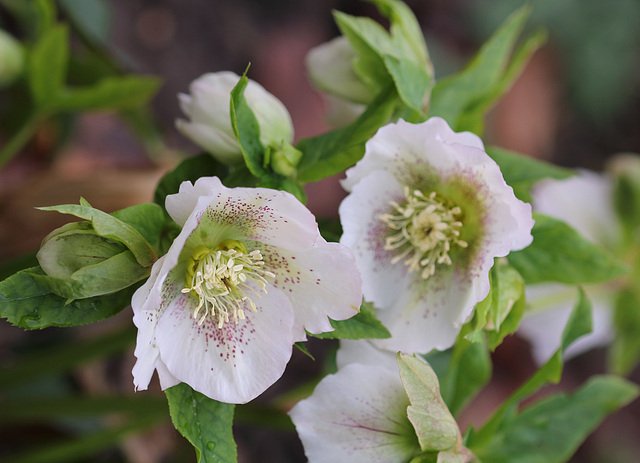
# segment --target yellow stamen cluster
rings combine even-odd
[[[240,242],[233,240],[224,240],[215,251],[201,245],[196,247],[188,261],[183,293],[189,293],[198,298],[199,302],[192,315],[201,325],[209,314],[216,320],[219,329],[232,318],[236,324],[245,317],[244,308],[248,304],[254,312],[257,310],[254,302],[246,293],[247,289],[253,292],[255,296],[261,297],[247,282],[253,280],[266,294],[267,277],[276,277],[273,273],[263,269],[264,263],[260,250],[255,250],[248,253],[245,246]]]
[[[419,190],[411,190],[405,186],[404,191],[406,202],[401,205],[394,201],[390,201],[395,213],[384,214],[379,217],[394,233],[387,237],[385,241],[384,250],[400,251],[392,260],[392,264],[403,260],[408,267],[410,272],[421,270],[421,277],[426,279],[433,275],[437,264],[452,264],[449,254],[454,244],[464,249],[468,246],[467,242],[459,239],[462,223],[456,218],[463,213],[458,206],[450,207],[438,198],[435,191],[426,196]]]

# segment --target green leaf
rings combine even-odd
[[[390,85],[379,94],[374,101],[356,121],[346,127],[334,130],[318,136],[300,140],[296,148],[304,153],[298,168],[298,179],[303,182],[317,181],[335,174],[340,173],[360,160],[364,154],[365,144],[381,126],[388,122],[398,102],[397,95],[394,86]]]
[[[516,41],[532,8],[527,4],[512,14],[498,30],[492,35],[466,67],[458,73],[436,82],[431,95],[431,103],[429,116],[438,116],[443,118],[447,121],[454,131],[461,131],[465,123],[463,119],[466,112],[473,111],[475,106],[487,99],[487,95],[495,95],[495,88],[501,81],[507,72],[509,57]]]
[[[620,291],[617,295],[615,302],[614,320],[615,336],[609,353],[611,369],[615,373],[623,375],[628,375],[636,366],[640,358],[640,297],[637,286],[631,286]]]
[[[438,375],[441,379],[441,391],[443,399],[454,416],[458,415],[464,407],[491,379],[492,365],[487,343],[482,339],[478,342],[470,342],[463,338],[458,340],[452,350],[451,357],[446,368]],[[441,352],[428,355],[427,360],[431,363],[431,355],[441,355]]]
[[[363,303],[358,313],[349,319],[337,321],[329,319],[334,331],[315,334],[310,334],[315,337],[326,339],[350,339],[354,340],[361,339],[380,339],[392,337],[390,333],[377,317],[375,307],[370,303]]]
[[[244,91],[249,81],[245,73],[233,89],[231,93],[230,108],[231,125],[240,146],[246,164],[252,174],[258,178],[269,177],[273,175],[266,169],[264,157],[265,155],[265,149],[262,145],[260,139],[260,129],[257,118],[248,104],[244,96]]]
[[[400,98],[406,106],[419,114],[423,113],[428,94],[433,82],[433,70],[419,24],[410,9],[402,2],[391,0],[372,0],[384,15],[388,17],[391,23],[390,32],[386,31],[381,25],[369,18],[355,17],[338,12],[334,14],[337,25],[356,52],[357,57],[353,64],[354,70],[361,80],[376,94],[393,82]]]
[[[135,228],[114,216],[89,206],[85,201],[85,204],[75,205],[71,204],[46,207],[41,207],[37,209],[48,211],[56,211],[65,214],[69,214],[90,221],[95,231],[98,235],[124,244],[133,254],[140,265],[146,267],[152,265],[157,259],[157,254],[155,250],[143,237]]]
[[[447,408],[440,394],[438,380],[436,375],[428,364],[417,357],[399,353],[397,358],[400,369],[400,375],[411,404],[407,409],[409,418],[417,434],[421,449],[425,451],[438,451],[451,449],[462,443],[462,439],[457,423]]]
[[[90,87],[68,88],[61,91],[56,97],[53,103],[57,110],[78,111],[126,110],[139,107],[147,104],[157,91],[160,85],[160,80],[154,77],[134,76],[124,76],[122,77],[106,77]]]
[[[512,187],[516,196],[523,201],[531,201],[530,189],[537,182],[544,179],[549,178],[561,180],[575,175],[575,172],[531,157],[497,147],[490,146],[485,148],[487,153],[499,166],[506,183]]]
[[[518,405],[521,401],[549,383],[559,383],[563,368],[562,354],[567,347],[580,337],[590,332],[592,327],[591,304],[583,290],[578,289],[578,298],[563,332],[561,346],[542,367],[535,372],[532,376],[509,397],[502,404],[480,430],[470,436],[467,445],[476,455],[480,456],[478,450],[490,444],[499,428],[513,419]]]
[[[22,271],[0,282],[0,317],[5,318],[14,325],[27,329],[39,329],[52,326],[68,327],[82,325],[102,320],[114,315],[130,305],[131,297],[139,285],[134,285],[113,294],[76,300],[69,302],[65,299],[52,293],[49,289],[41,285],[35,280],[34,275],[45,275],[39,267],[33,267]]]
[[[510,463],[516,461],[525,461],[529,463],[560,463],[568,461],[581,443],[600,423],[606,416],[627,404],[637,397],[639,392],[638,386],[618,377],[610,376],[597,376],[592,378],[576,392],[570,395],[562,393],[548,397],[526,409],[504,427],[498,431],[492,443],[477,454],[483,461],[494,463]]]
[[[47,29],[35,45],[29,56],[28,80],[32,95],[37,106],[41,108],[46,108],[54,102],[63,87],[66,76],[69,56],[68,31],[64,25],[58,25]]]
[[[480,135],[484,132],[485,124],[485,116],[497,101],[508,91],[519,76],[533,54],[536,51],[546,42],[547,34],[543,31],[539,31],[526,39],[526,40],[514,53],[510,63],[498,81],[490,88],[486,89],[484,95],[473,102],[459,118],[457,131],[470,131]]]
[[[550,281],[573,284],[604,282],[624,275],[627,271],[626,265],[598,246],[593,244],[564,222],[538,213],[534,213],[535,224],[532,230],[533,243],[523,250],[510,253],[508,257],[509,262],[522,276],[528,284]]]
[[[153,247],[157,249],[159,245],[160,236],[164,227],[165,221],[164,211],[161,207],[153,203],[144,203],[125,208],[114,212],[111,215],[117,219],[130,225],[139,232],[146,241]]]
[[[185,159],[161,179],[154,193],[154,202],[164,207],[166,195],[178,193],[180,184],[185,181],[195,182],[198,178],[206,176],[215,176],[222,178],[228,174],[228,168],[217,161],[207,153],[203,153],[196,156]]]
[[[181,383],[165,390],[168,401],[172,421],[175,427],[195,448],[198,463],[237,463],[237,451],[232,431],[234,406],[213,400],[195,391],[188,385]]]

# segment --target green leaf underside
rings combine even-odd
[[[80,299],[69,302],[65,299],[52,293],[49,289],[39,284],[33,275],[46,275],[39,267],[33,267],[19,272],[0,282],[0,316],[7,319],[11,324],[27,329],[39,329],[52,326],[66,327],[82,325],[106,319],[114,315],[130,305],[131,297],[139,285],[130,286],[114,294]]]
[[[134,227],[118,219],[114,216],[84,204],[78,205],[69,204],[67,205],[62,205],[38,208],[47,211],[56,211],[65,214],[69,214],[90,221],[97,234],[106,238],[122,243],[130,249],[141,266],[147,267],[153,264],[157,258],[156,252],[153,248]]]
[[[165,221],[164,213],[162,208],[156,204],[152,203],[144,203],[125,208],[114,212],[111,215],[117,219],[128,224],[138,231],[147,242],[157,249],[159,244],[160,237]]]
[[[349,319],[337,321],[330,319],[330,323],[334,327],[333,331],[316,334],[310,334],[315,337],[326,339],[349,339],[353,340],[362,339],[380,339],[389,338],[391,335],[377,317],[374,306],[370,303],[363,303],[358,313]]]
[[[495,463],[507,463],[517,461],[525,454],[527,463],[561,463],[567,461],[586,437],[594,430],[607,415],[627,404],[638,396],[639,387],[621,378],[613,376],[596,376],[589,379],[587,383],[571,395],[560,393],[546,398],[529,407],[498,430],[492,444],[478,452],[478,456],[484,461]]]
[[[531,6],[525,5],[509,17],[505,22],[485,43],[477,54],[462,71],[454,75],[438,81],[432,90],[429,116],[439,116],[447,120],[454,131],[460,131],[464,121],[460,122],[466,112],[473,111],[474,105],[485,106],[489,94],[493,100],[496,93],[496,86],[505,86],[499,82],[504,76],[514,74],[514,70],[506,72],[509,56],[531,10]]]
[[[491,443],[498,429],[510,420],[515,414],[519,403],[542,387],[550,383],[558,383],[561,377],[563,368],[562,354],[564,350],[577,339],[591,332],[592,326],[591,304],[583,290],[578,288],[578,297],[564,330],[560,347],[541,368],[537,370],[534,374],[507,399],[502,404],[480,430],[471,436],[467,446],[479,457],[479,450]]]
[[[524,201],[531,201],[530,189],[538,181],[548,178],[560,180],[574,176],[575,172],[571,170],[553,165],[553,164],[511,151],[492,146],[488,146],[485,151],[499,166],[506,183],[513,188],[516,197]]]
[[[346,127],[334,130],[318,136],[301,140],[295,147],[304,153],[298,167],[298,177],[300,181],[305,182],[317,181],[342,172],[353,165],[362,158],[365,148],[365,144],[381,126],[388,122],[397,104],[397,95],[394,86],[390,85],[379,93],[374,101],[356,121]]]
[[[237,451],[232,431],[234,405],[217,402],[195,391],[188,385],[181,383],[165,390],[169,406],[172,421],[175,427],[195,448],[198,463],[235,463],[237,459]]]
[[[569,284],[595,283],[607,281],[623,275],[628,271],[626,265],[598,246],[593,244],[564,222],[538,213],[534,213],[535,224],[532,233],[534,239],[531,245],[523,250],[510,253],[508,257],[509,262],[523,277],[528,284],[553,281]]]
[[[440,451],[452,449],[462,441],[458,425],[441,398],[437,377],[429,365],[417,357],[399,353],[398,362],[400,369],[400,375],[411,404],[408,408],[408,416],[416,432],[422,451]]]

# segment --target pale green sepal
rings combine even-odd
[[[139,264],[143,267],[150,267],[157,259],[157,254],[155,250],[135,228],[109,214],[89,206],[85,200],[81,199],[81,205],[75,205],[71,204],[37,208],[46,211],[56,211],[65,214],[69,214],[90,221],[97,235],[122,243],[132,252]]]
[[[461,444],[462,440],[458,425],[446,406],[440,394],[438,381],[437,377],[429,365],[417,357],[399,353],[397,358],[400,369],[400,375],[411,404],[407,409],[409,418],[417,434],[421,449],[425,451],[438,451],[451,449]]]
[[[140,267],[130,250],[125,250],[94,265],[85,266],[65,278],[57,277],[50,274],[45,275],[31,274],[35,281],[55,294],[70,301],[115,293],[149,276],[149,268]]]

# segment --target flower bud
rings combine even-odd
[[[142,267],[128,248],[120,242],[100,236],[96,232],[90,222],[78,222],[65,225],[55,230],[45,237],[37,256],[40,265],[46,275],[36,277],[39,282],[57,295],[72,300],[113,293],[125,288],[147,276],[150,270]]]
[[[221,162],[228,165],[242,163],[242,154],[231,125],[230,112],[230,93],[241,78],[232,72],[225,71],[205,74],[191,83],[190,94],[179,94],[180,105],[183,112],[189,117],[190,121],[178,119],[175,124],[181,132]],[[250,80],[243,94],[248,105],[256,116],[260,129],[260,141],[265,148],[293,141],[293,126],[289,113],[282,103],[255,81]]]
[[[286,143],[278,147],[272,147],[270,154],[270,164],[274,172],[275,172],[286,177],[292,177],[296,172],[296,168],[301,158],[303,153],[295,148],[290,144]]]
[[[353,62],[358,56],[346,37],[341,36],[314,48],[307,54],[306,63],[310,78],[315,86],[322,91],[353,103],[368,104],[372,102],[375,96],[375,90],[367,86],[354,71]]]
[[[22,73],[24,66],[24,54],[21,44],[10,35],[0,29],[0,88],[10,84]]]

